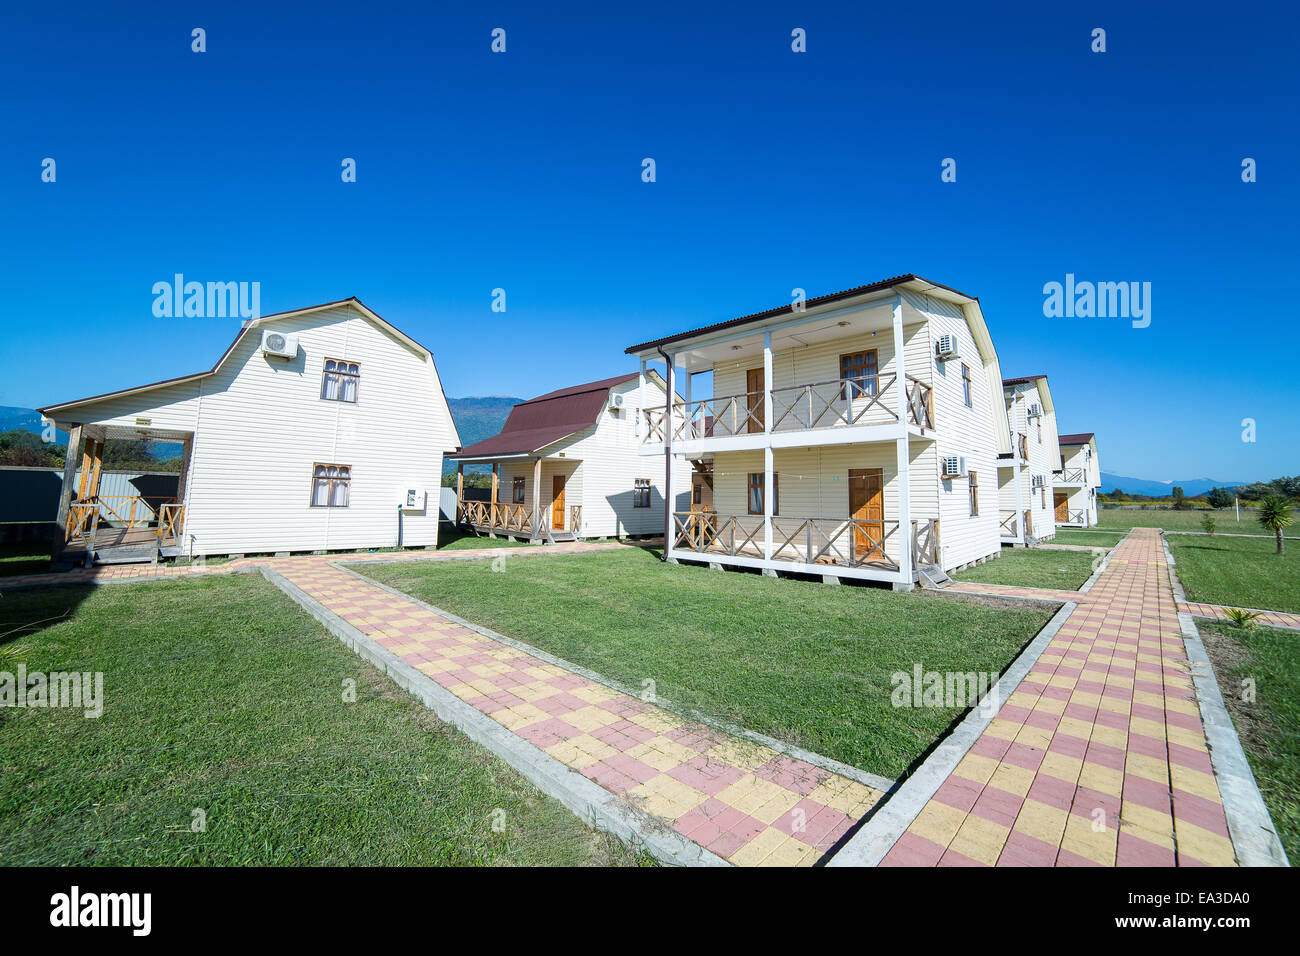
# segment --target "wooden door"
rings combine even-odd
[[[1059,522],[1068,522],[1068,493],[1062,492],[1054,492],[1055,504],[1055,520]]]
[[[752,416],[747,419],[748,426],[747,431],[751,433],[760,433],[764,431],[764,369],[752,369],[747,371],[746,378],[746,406]]]
[[[883,469],[850,469],[848,473],[850,516],[855,520],[852,533],[852,560],[857,561],[884,558],[882,546],[884,535],[883,504]]]
[[[563,530],[565,526],[565,475],[553,475],[553,497],[551,521],[553,530]]]

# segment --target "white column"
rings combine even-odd
[[[684,365],[682,370],[685,407],[684,417],[686,424],[685,435],[689,438],[695,438],[694,421],[695,416],[692,407],[692,373]]]
[[[898,523],[899,573],[900,581],[906,588],[913,584],[912,554],[913,540],[910,515],[910,471],[909,438],[907,430],[907,412],[905,350],[902,314],[902,300],[900,295],[895,301],[892,312],[894,359],[896,376],[897,402],[901,434],[896,440],[896,457],[898,496]]]
[[[667,406],[668,412],[665,439],[665,476],[664,487],[665,509],[665,525],[664,560],[676,562],[670,555],[675,531],[674,519],[675,501],[675,491],[673,486],[672,445],[672,406],[675,393],[675,368],[677,360],[676,354],[670,354],[666,363],[667,383]]]
[[[1021,543],[1027,545],[1027,531],[1025,527],[1023,502],[1021,482],[1021,470],[1018,447],[1013,456],[1014,467],[1013,471],[1015,488],[1016,510],[1016,524],[1019,530]]]
[[[645,436],[646,398],[646,376],[647,362],[646,358],[641,358],[639,372],[638,406],[635,417],[635,435],[639,441]]]
[[[773,549],[773,538],[772,519],[775,502],[774,475],[774,457],[771,445],[772,413],[771,389],[772,383],[772,352],[770,331],[765,331],[763,340],[764,382],[763,406],[765,439],[764,452],[765,487],[764,496],[764,555],[766,559],[771,560]]]

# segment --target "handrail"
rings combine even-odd
[[[884,423],[898,421],[898,413],[882,401],[896,381],[895,375],[871,375],[860,378],[838,379],[772,389],[773,431],[796,430],[811,430],[819,428],[857,425],[873,411]]]
[[[580,535],[582,505],[570,505],[570,525],[569,530],[576,536]]]
[[[855,567],[874,566],[897,570],[899,566],[886,550],[899,529],[899,522],[833,517],[804,517],[772,516],[773,542],[770,560],[801,564],[822,564]],[[725,515],[714,512],[677,512],[673,515],[675,528],[673,547],[698,553],[764,558],[764,517],[751,515]]]
[[[933,387],[908,374],[906,378],[908,383],[906,394],[909,422],[923,429],[928,428],[934,430]]]
[[[1055,480],[1063,484],[1083,484],[1083,469],[1078,468],[1072,469],[1065,469],[1058,473],[1061,476]]]
[[[1002,511],[1003,517],[1000,524],[1000,533],[1001,537],[1019,537],[1019,533],[1017,523],[1017,511]]]

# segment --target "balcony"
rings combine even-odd
[[[1085,484],[1084,472],[1082,468],[1074,468],[1072,469],[1065,469],[1054,473],[1054,484],[1058,486],[1081,486]]]
[[[775,388],[771,390],[772,433],[778,434],[871,425],[889,425],[900,421],[895,400],[896,375],[876,375]],[[720,438],[765,433],[764,392],[758,391],[674,403],[671,426],[673,441]],[[933,388],[910,375],[905,377],[907,423],[922,430],[934,428]],[[663,406],[642,410],[642,444],[665,443],[670,426]]]

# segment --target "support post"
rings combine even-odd
[[[75,425],[70,429],[56,522],[64,531],[64,541],[69,537],[71,521],[70,504],[78,457],[82,439],[82,425]]]
[[[647,416],[646,395],[646,377],[647,361],[644,357],[640,359],[638,386],[638,396],[636,413],[635,434],[639,441],[646,437],[646,429],[648,425],[646,421]]]
[[[664,487],[665,511],[664,561],[671,561],[670,552],[673,544],[674,500],[674,492],[672,478],[672,440],[673,436],[672,415],[672,407],[675,396],[675,372],[676,356],[663,353],[661,348],[661,354],[665,359],[667,377],[666,381],[667,389],[666,401],[667,417],[665,439],[665,480]]]
[[[88,487],[88,496],[94,498],[98,496],[99,490],[103,456],[104,440],[99,440],[94,443],[94,447],[92,461],[92,472],[90,481]]]
[[[542,458],[535,458],[533,482],[533,532],[532,539],[536,541],[540,540],[541,520],[541,480]]]
[[[463,520],[463,499],[464,477],[464,463],[458,460],[457,467],[457,500],[455,513],[456,523],[459,526]]]
[[[764,559],[771,560],[773,550],[773,538],[772,519],[775,505],[774,456],[771,444],[772,420],[772,401],[771,397],[772,377],[772,352],[770,331],[765,331],[763,339],[763,358],[764,380],[763,407],[765,440],[764,455]]]
[[[490,500],[490,513],[489,522],[495,526],[498,505],[499,501],[499,462],[494,462],[492,466],[492,470]]]
[[[910,471],[909,436],[907,428],[907,412],[905,348],[902,313],[902,299],[900,295],[895,300],[892,311],[893,341],[897,391],[896,397],[901,435],[896,440],[896,459],[898,494],[898,556],[900,589],[908,590],[912,589],[914,570],[912,566],[914,539],[910,511]]]

